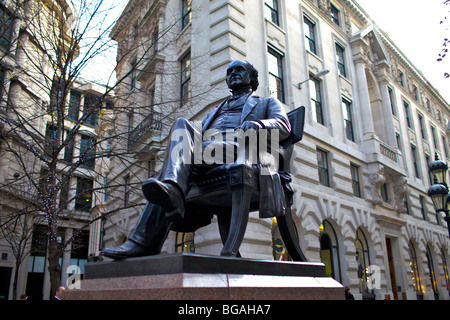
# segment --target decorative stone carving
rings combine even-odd
[[[399,213],[405,213],[406,209],[404,199],[406,195],[407,195],[409,191],[406,178],[402,177],[399,179],[399,183],[394,186],[395,199],[395,203],[396,211]]]
[[[374,205],[382,204],[383,200],[381,194],[381,187],[386,181],[386,179],[384,175],[384,166],[377,171],[378,172],[373,172],[369,174],[369,181],[371,185],[372,183],[371,193],[366,199],[366,200]]]

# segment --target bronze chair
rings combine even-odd
[[[259,168],[245,164],[221,165],[209,171],[195,182],[186,198],[186,209],[185,220],[188,221],[190,217],[196,216],[197,223],[189,227],[189,223],[185,222],[182,230],[177,230],[176,224],[171,228],[176,231],[195,231],[198,226],[198,217],[202,215],[210,221],[211,215],[216,214],[218,219],[218,223],[221,239],[224,246],[220,255],[225,256],[236,256],[240,257],[239,248],[242,242],[248,222],[249,212],[259,209]],[[295,143],[302,139],[304,123],[305,107],[302,106],[288,113],[288,117],[291,125],[291,135],[281,142],[279,165],[279,172],[289,172],[289,165]],[[278,227],[284,243],[293,261],[307,261],[300,247],[292,218],[289,195],[285,192],[286,204],[285,214],[277,218]]]

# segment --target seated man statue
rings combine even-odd
[[[134,232],[123,245],[113,248],[107,248],[103,251],[103,255],[114,259],[118,259],[159,254],[172,225],[183,221],[185,210],[185,199],[192,185],[199,173],[206,169],[214,168],[214,165],[208,165],[204,161],[198,164],[193,161],[184,161],[176,156],[177,146],[180,142],[178,138],[173,138],[174,132],[184,132],[183,139],[185,144],[192,150],[196,147],[194,136],[200,133],[193,123],[185,119],[179,118],[174,122],[170,134],[164,162],[158,178],[151,178],[142,185],[143,192],[148,202],[141,215]],[[231,91],[232,95],[206,116],[202,122],[202,133],[209,129],[215,129],[222,133],[240,129],[241,131],[266,129],[269,133],[274,130],[278,132],[278,136],[280,141],[289,136],[291,128],[288,118],[280,101],[273,97],[265,98],[257,97],[254,93],[258,86],[258,72],[250,62],[237,60],[232,62],[227,68],[226,83]],[[205,143],[201,146],[205,149]]]

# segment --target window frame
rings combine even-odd
[[[331,185],[329,170],[328,156],[328,152],[320,148],[316,149],[317,162],[318,170],[319,184],[324,185],[322,186],[330,187]],[[320,155],[321,159],[318,159]]]
[[[268,4],[267,0],[265,1],[264,14],[266,19],[271,22],[278,26],[280,26],[279,5],[278,0],[271,0],[272,4],[273,5]]]
[[[303,18],[303,25],[305,41],[305,45],[307,49],[307,50],[316,55],[317,55],[316,34],[316,23],[311,19],[308,16],[304,15]],[[308,35],[306,31],[310,31]]]
[[[310,78],[310,88],[309,86],[310,94],[311,104],[313,119],[315,122],[320,124],[325,125],[323,110],[322,97],[322,84],[320,80],[311,75]],[[316,98],[313,98],[313,92],[314,93],[314,97]]]
[[[335,42],[336,59],[337,65],[338,74],[344,77],[345,78],[347,78],[347,68],[345,56],[345,47],[340,44],[337,42]]]
[[[345,136],[349,141],[355,142],[355,137],[353,119],[352,105],[352,101],[349,100],[344,97],[342,97],[342,103],[341,101],[343,116],[344,124]]]
[[[181,69],[180,84],[180,105],[181,107],[187,104],[191,97],[191,54],[190,49],[188,52],[184,54],[182,58],[180,60]]]
[[[284,76],[283,59],[284,55],[282,53],[271,47],[269,47],[267,52],[268,56],[268,71],[269,75],[268,79],[269,87],[269,96],[275,97],[279,100],[284,103],[285,99],[284,88]],[[270,56],[275,57],[277,64],[277,74],[274,74],[271,69]],[[272,92],[271,79],[274,79],[277,85],[276,87],[276,91]]]
[[[192,0],[182,0],[181,7],[181,15],[182,29],[183,29],[191,23],[192,19]]]

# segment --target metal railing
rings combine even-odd
[[[146,118],[129,133],[128,143],[128,147],[130,148],[151,130],[162,130],[162,123],[161,119],[163,114],[156,112],[151,112]]]

